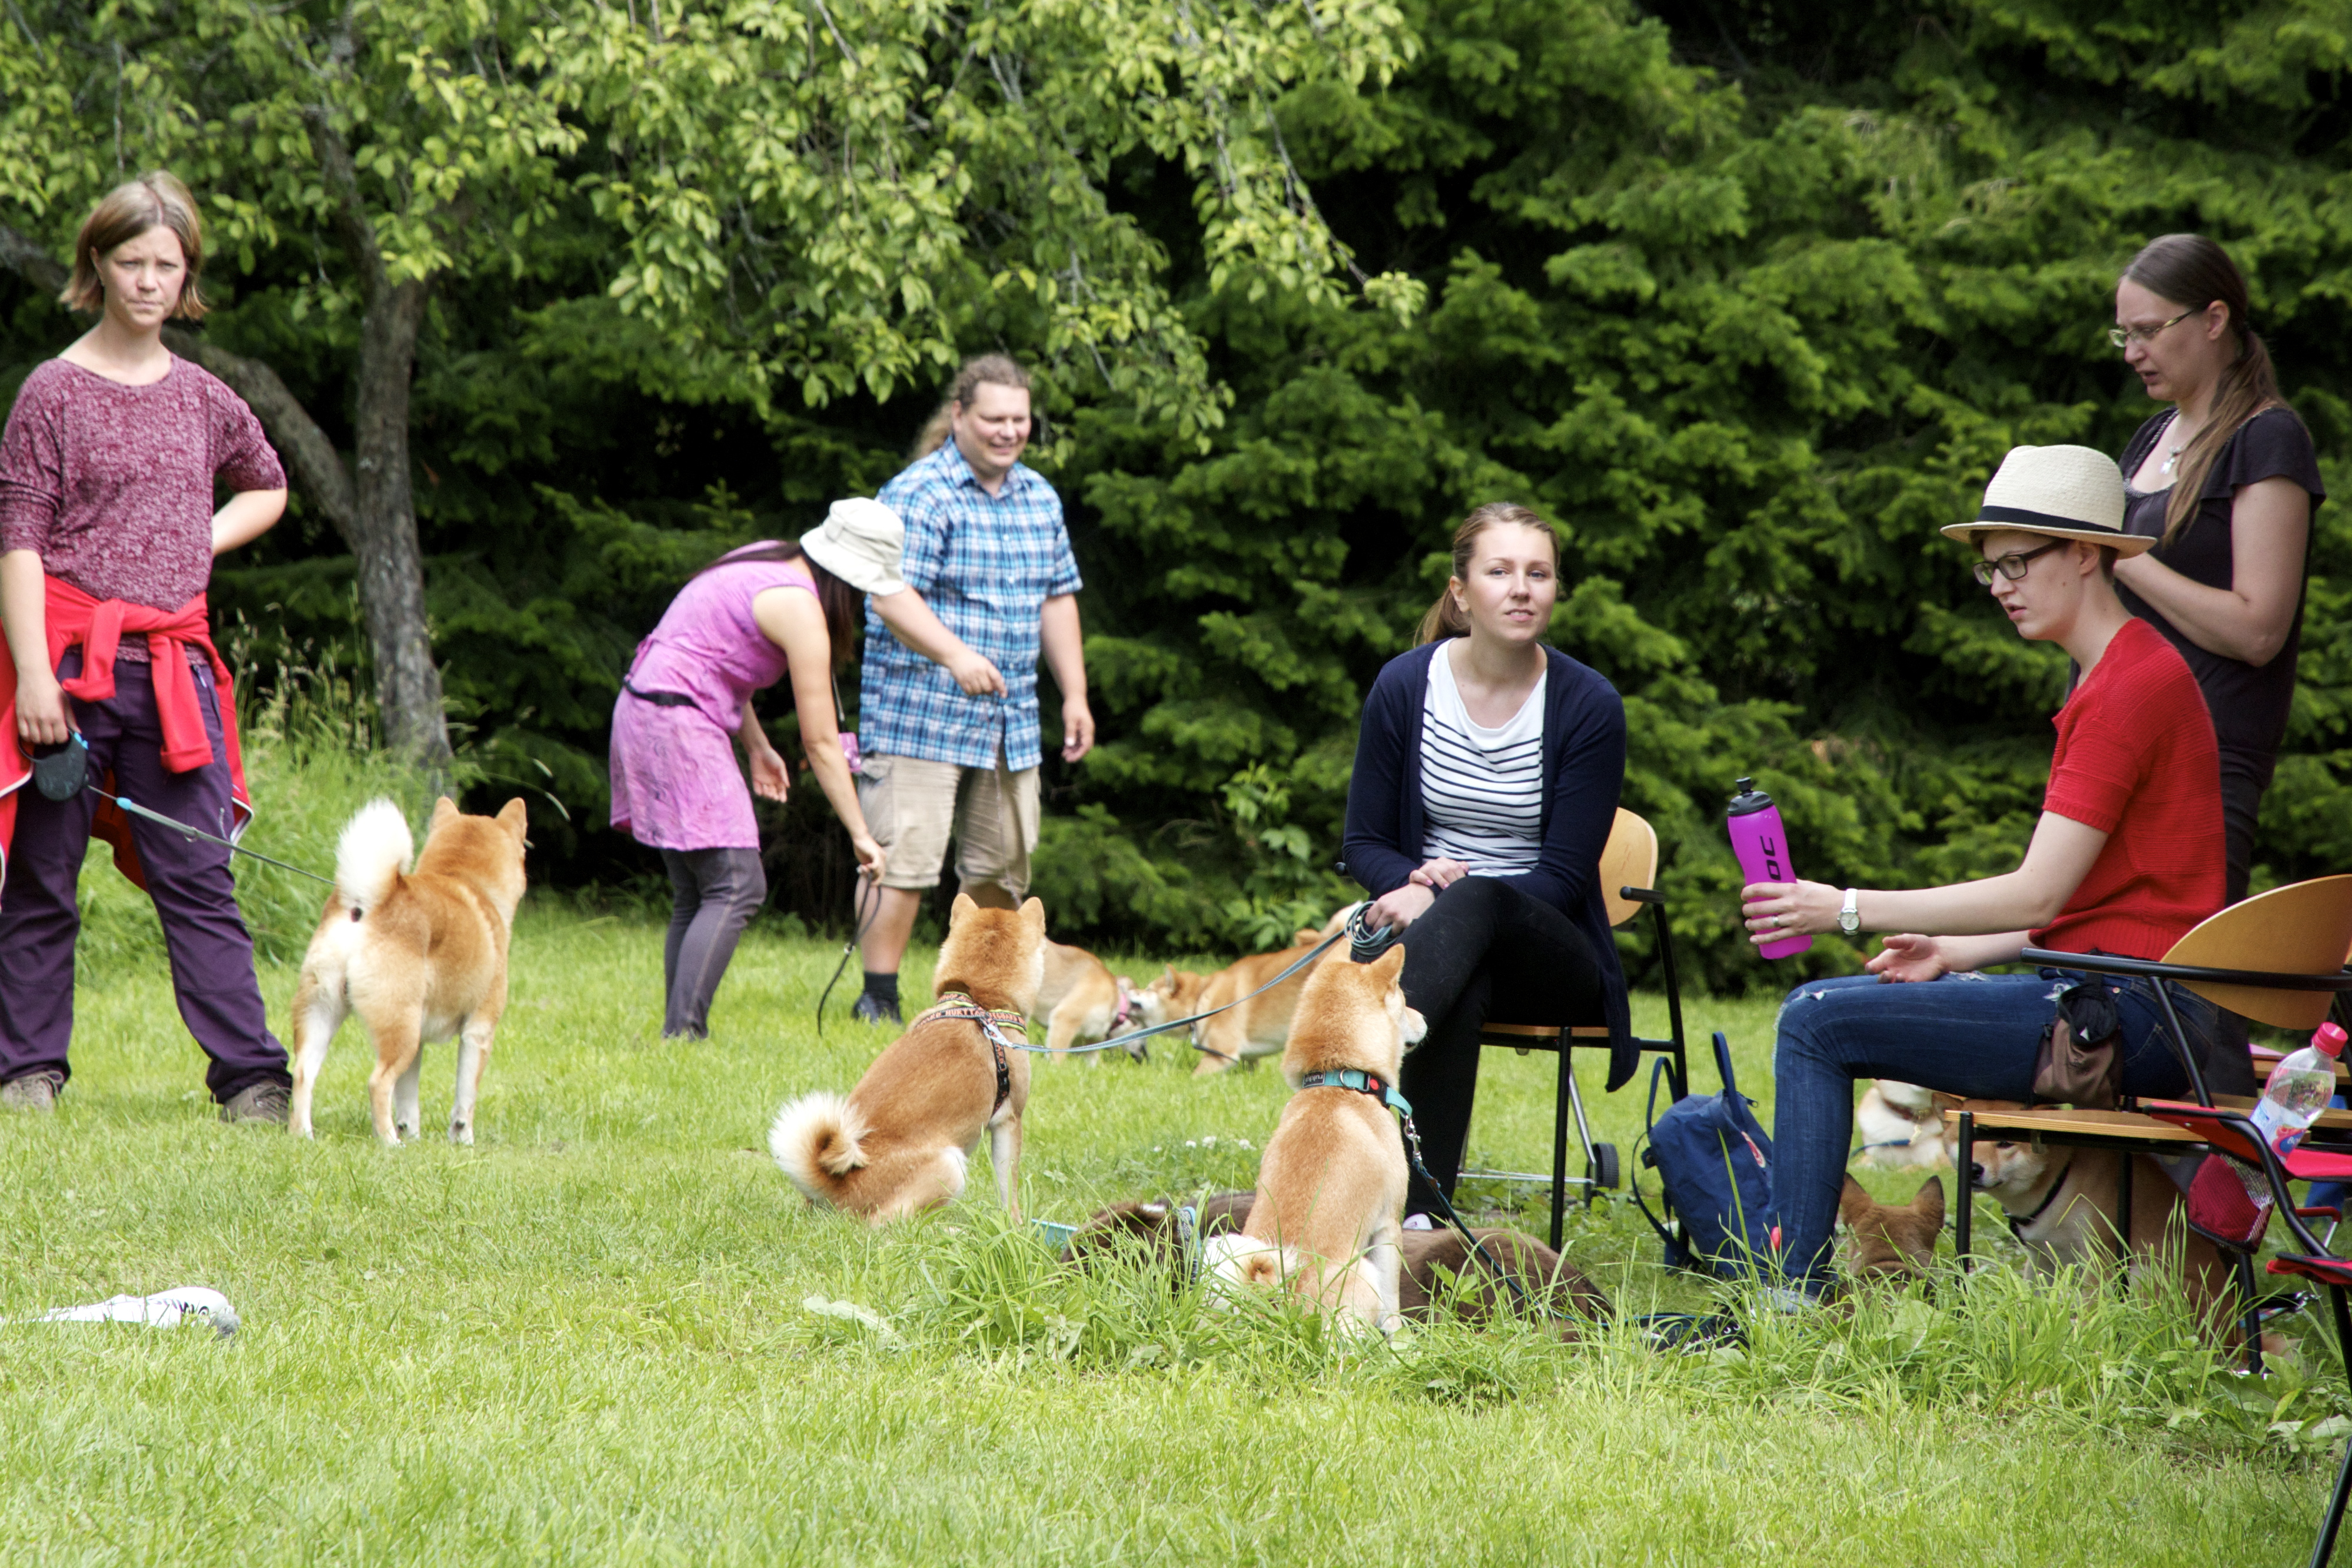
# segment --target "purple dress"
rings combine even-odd
[[[722,563],[688,583],[637,651],[614,710],[610,755],[613,826],[651,847],[681,850],[759,847],[752,800],[732,742],[744,700],[784,676],[787,657],[759,630],[751,607],[758,594],[786,585],[816,594],[814,580],[803,562]],[[688,698],[688,705],[662,705],[632,694],[630,689]]]

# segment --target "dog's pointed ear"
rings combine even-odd
[[[1931,1101],[1937,1115],[1945,1111],[1958,1109],[1965,1103],[1964,1097],[1941,1091],[1931,1091]]]
[[[1319,939],[1319,931],[1307,928],[1298,928],[1294,932],[1292,947],[1311,945]]]
[[[1930,1176],[1923,1184],[1909,1206],[1924,1219],[1940,1228],[1946,1214],[1946,1198],[1940,1177]]]
[[[1400,972],[1405,956],[1405,951],[1402,942],[1391,946],[1367,967],[1374,978],[1384,984],[1392,981]]]
[[[949,923],[950,932],[969,915],[980,908],[969,893],[959,892],[951,903]]]
[[[497,820],[513,837],[519,846],[525,843],[528,826],[526,802],[520,797],[514,797],[497,814]]]
[[[1164,965],[1164,974],[1165,982],[1171,993],[1177,989],[1179,982],[1171,962]]]
[[[446,795],[436,800],[427,832],[436,831],[446,822],[460,815],[459,809],[454,801]]]
[[[1852,1228],[1874,1206],[1874,1200],[1855,1178],[1850,1173],[1843,1178],[1839,1205],[1839,1215]]]
[[[1040,899],[1032,896],[1020,906],[1019,914],[1024,923],[1042,936],[1046,928],[1046,915],[1045,906]]]

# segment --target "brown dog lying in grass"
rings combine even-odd
[[[1931,1176],[1922,1184],[1909,1205],[1879,1204],[1851,1174],[1844,1178],[1839,1214],[1850,1232],[1846,1275],[1855,1280],[1883,1280],[1899,1284],[1911,1279],[1927,1278],[1932,1268],[1937,1237],[1945,1222],[1946,1202],[1941,1179]]]
[[[1456,1315],[1477,1321],[1519,1311],[1517,1298],[1451,1229],[1402,1232],[1399,1307],[1405,1317],[1424,1322],[1435,1317],[1440,1304]],[[1609,1299],[1590,1279],[1534,1237],[1503,1227],[1474,1227],[1487,1258],[1515,1279],[1530,1308],[1590,1321],[1603,1321],[1612,1311]],[[1118,1204],[1095,1214],[1070,1240],[1069,1260],[1083,1268],[1131,1250],[1166,1267],[1172,1289],[1181,1289],[1187,1280],[1187,1265],[1179,1231],[1180,1200],[1163,1198]],[[1255,1192],[1213,1194],[1196,1206],[1196,1237],[1201,1239],[1238,1233],[1255,1197]],[[1573,1330],[1555,1318],[1563,1333]]]

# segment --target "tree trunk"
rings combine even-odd
[[[357,563],[359,588],[376,664],[378,703],[388,747],[428,769],[441,772],[451,760],[441,678],[433,658],[427,625],[421,552],[415,513],[409,445],[411,387],[416,342],[428,294],[425,283],[414,279],[372,292],[363,321],[356,403],[355,490],[351,537]]]

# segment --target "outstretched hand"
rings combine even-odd
[[[1950,967],[1936,937],[1913,934],[1890,934],[1884,938],[1882,951],[1868,961],[1864,969],[1885,981],[1900,983],[1931,982],[1941,977]]]

